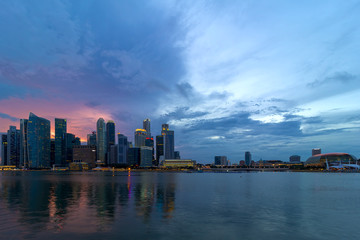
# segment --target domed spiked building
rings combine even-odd
[[[354,156],[346,153],[329,153],[325,154],[319,154],[309,157],[305,163],[305,167],[311,167],[322,168],[331,169],[348,168],[359,169],[360,167],[360,166],[356,164],[358,159]]]

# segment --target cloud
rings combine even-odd
[[[7,119],[9,119],[14,122],[19,121],[19,118],[14,117],[5,113],[1,113],[0,111],[0,118]]]
[[[327,77],[322,80],[317,80],[313,82],[308,84],[307,86],[311,88],[321,87],[322,85],[336,83],[347,84],[351,82],[352,81],[354,81],[359,78],[358,77],[349,73],[344,71],[345,72],[336,72],[332,75]]]

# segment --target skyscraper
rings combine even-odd
[[[135,143],[135,147],[138,147],[145,146],[145,142],[147,135],[147,133],[145,129],[136,129],[135,134],[134,132],[135,137],[134,135]]]
[[[164,137],[163,135],[160,135],[156,136],[156,160],[154,165],[158,166],[159,165],[161,156],[164,156]]]
[[[65,165],[67,165],[71,162],[73,162],[73,146],[81,145],[80,139],[75,137],[75,135],[70,133],[66,133],[66,161]]]
[[[46,119],[39,117],[32,113],[29,114],[28,129],[28,139],[29,167],[34,168],[45,168],[50,167],[50,121]]]
[[[67,124],[66,119],[61,119],[55,118],[55,164],[59,166],[64,166],[66,163],[66,158],[67,153],[66,146],[66,142]]]
[[[20,161],[20,130],[16,129],[16,127],[11,125],[7,133],[7,165],[14,165],[18,167],[19,167]]]
[[[226,166],[228,165],[228,161],[226,156],[215,156],[214,160],[214,164],[220,166]]]
[[[1,163],[0,165],[7,165],[7,136],[8,135],[4,134],[2,135],[1,136]]]
[[[169,125],[167,124],[162,124],[162,134],[164,138],[164,155],[165,159],[174,159],[174,131],[170,130],[169,129]]]
[[[105,122],[103,118],[99,118],[97,122],[97,137],[96,135],[97,141],[97,160],[104,164],[106,163],[106,129]]]
[[[119,133],[118,136],[118,159],[117,163],[120,164],[126,164],[128,163],[127,159],[128,145],[127,137],[124,135]]]
[[[28,150],[28,120],[26,119],[20,119],[20,166],[25,167],[23,168],[28,168],[29,159]]]
[[[92,145],[96,146],[96,131],[91,132],[93,133],[87,135],[87,145],[92,146]]]
[[[246,166],[250,166],[251,164],[251,159],[252,161],[251,157],[251,153],[248,151],[246,152],[245,153],[245,164]]]
[[[114,121],[110,120],[106,123],[106,149],[107,147],[106,153],[107,151],[106,157],[109,164],[109,160],[110,156],[108,153],[110,152],[112,144],[113,145],[115,145],[115,125]]]
[[[150,119],[146,118],[148,119],[143,120],[143,128],[147,133],[147,137],[151,137],[150,123]]]

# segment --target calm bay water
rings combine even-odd
[[[344,173],[295,173],[291,172],[243,173],[156,173],[148,172],[114,173],[75,173],[28,172],[0,172],[0,233],[1,239],[89,239],[251,239],[359,239],[360,199],[360,174]]]

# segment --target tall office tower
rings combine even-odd
[[[136,147],[132,147],[134,148],[129,148],[128,151],[127,155],[128,163],[131,166],[139,166],[140,164],[140,149],[142,148]]]
[[[156,160],[154,154],[155,154],[154,149],[154,141],[153,137],[147,137],[145,140],[145,145],[146,147],[150,147],[152,150],[152,163],[154,166],[158,166],[156,164]]]
[[[23,168],[28,168],[29,159],[28,152],[28,144],[27,146],[28,140],[28,120],[26,119],[20,119],[20,166],[25,167]]]
[[[226,166],[228,165],[228,161],[226,156],[215,156],[214,160],[214,164],[220,166]]]
[[[81,139],[79,137],[75,137],[73,146],[77,146],[81,145]]]
[[[109,164],[109,160],[110,156],[108,153],[110,152],[112,144],[113,145],[115,145],[115,125],[114,121],[110,120],[106,123],[106,141],[107,151],[106,158]]]
[[[135,137],[134,135],[135,143],[135,147],[138,147],[145,146],[145,142],[147,135],[147,133],[145,129],[136,129],[135,134],[134,132]]]
[[[316,155],[321,154],[321,148],[316,148],[312,149],[312,156]]]
[[[146,118],[148,119],[143,120],[143,130],[144,128],[147,133],[147,137],[151,137],[150,123],[150,119]]]
[[[108,154],[108,164],[111,165],[118,164],[118,146],[117,144],[115,145],[110,145],[110,149],[107,154]]]
[[[50,167],[50,121],[46,119],[39,117],[32,113],[30,113],[28,123],[28,138],[29,168],[46,168]]]
[[[156,136],[156,160],[154,165],[157,166],[159,165],[161,156],[164,156],[164,137],[163,135],[160,135]]]
[[[96,131],[91,132],[93,133],[87,135],[87,145],[92,146],[92,145],[96,146]]]
[[[7,136],[8,135],[4,134],[2,135],[1,136],[1,163],[0,165],[7,165]]]
[[[180,152],[178,151],[174,151],[174,159],[181,159],[180,154]]]
[[[50,165],[52,168],[55,163],[55,139],[51,139],[50,142]],[[65,157],[66,159],[66,156]]]
[[[10,126],[10,127],[7,133],[7,143],[8,141],[7,148],[7,165],[14,165],[18,167],[19,167],[20,161],[20,130],[17,130],[15,126]]]
[[[167,124],[162,124],[162,132],[161,132],[164,137],[164,159],[174,159],[174,131],[170,130],[169,129],[169,125]]]
[[[74,146],[73,147],[73,162],[81,162],[88,163],[91,169],[92,168],[96,167],[96,158],[97,160],[96,151],[96,145],[76,145]]]
[[[118,158],[117,163],[120,164],[126,164],[128,163],[127,159],[128,145],[127,137],[124,135],[119,133],[118,136]]]
[[[103,118],[99,118],[97,122],[97,137],[96,135],[97,143],[97,160],[104,164],[106,163],[106,129],[105,122]]]
[[[73,147],[75,144],[75,135],[70,133],[66,133],[66,162],[65,166],[66,165],[73,161]]]
[[[152,167],[152,160],[153,160],[152,156],[152,152],[153,148],[144,146],[140,148],[140,166],[143,167]]]
[[[67,124],[66,119],[63,119],[55,118],[55,164],[58,166],[64,166],[66,163],[67,153],[66,146],[66,142]]]
[[[251,164],[251,159],[252,161],[251,157],[251,153],[248,151],[246,152],[245,153],[245,164],[246,166],[250,166]]]

